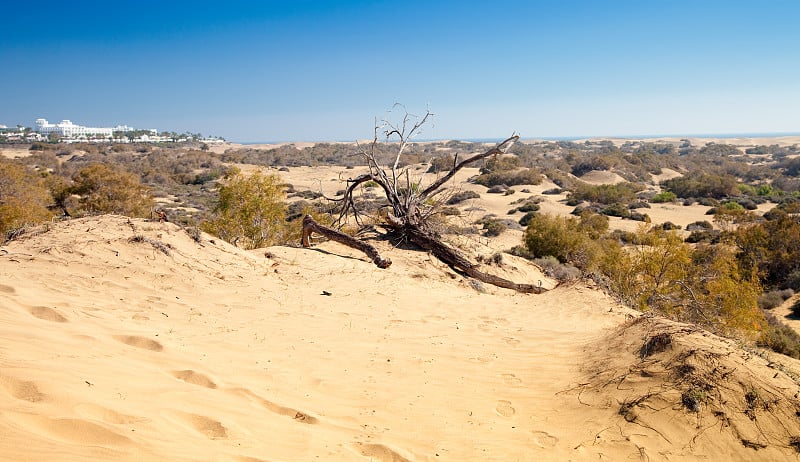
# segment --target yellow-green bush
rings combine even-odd
[[[651,310],[675,319],[700,324],[719,333],[736,333],[758,331],[765,326],[764,314],[758,307],[758,297],[761,293],[761,286],[754,273],[742,271],[734,248],[726,245],[702,245],[694,247],[684,242],[680,235],[673,231],[649,230],[644,224],[630,241],[634,243],[624,247],[604,235],[606,224],[590,213],[579,220],[573,217],[538,215],[532,218],[525,232],[524,240],[527,250],[535,257],[553,256],[563,263],[569,262],[587,272],[599,273],[605,280],[609,288],[627,304],[643,311]]]
[[[50,219],[54,214],[47,208],[53,201],[41,177],[24,166],[11,161],[0,158],[0,242],[8,232],[26,225],[34,225]]]
[[[106,164],[92,164],[78,171],[72,178],[73,183],[66,191],[76,197],[63,197],[65,209],[72,215],[99,213],[111,213],[135,217],[148,217],[154,206],[152,194],[149,188],[141,183],[140,178],[135,174],[119,170]]]
[[[300,225],[295,225],[293,231],[286,221],[287,205],[281,179],[275,175],[267,175],[260,171],[249,174],[234,171],[225,177],[224,182],[219,189],[219,198],[213,212],[214,217],[202,224],[203,230],[247,249],[253,249],[288,242],[295,234],[299,239]]]

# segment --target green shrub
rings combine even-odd
[[[664,191],[655,195],[651,200],[654,203],[663,203],[672,202],[676,200],[677,198],[676,194],[670,191]]]
[[[630,203],[636,200],[636,193],[642,190],[643,186],[637,184],[627,183],[592,185],[585,183],[580,183],[575,191],[569,195],[569,199],[572,206],[582,201],[586,201],[607,205],[620,203],[625,204]]]
[[[562,263],[570,262],[585,270],[590,270],[596,265],[599,254],[599,244],[591,238],[587,229],[582,227],[578,219],[571,217],[554,216],[547,214],[536,214],[529,222],[524,235],[525,246],[536,257],[542,257],[551,256],[557,259]]]
[[[213,212],[213,218],[202,224],[203,230],[237,245],[241,242],[242,248],[253,249],[288,242],[292,233],[286,224],[287,206],[284,202],[284,193],[280,178],[274,175],[267,175],[259,171],[246,175],[235,171],[226,178],[226,182],[219,188],[219,197]]]
[[[517,185],[539,185],[542,181],[542,175],[536,169],[520,169],[522,170],[504,171],[499,171],[478,175],[473,181],[478,184],[488,187],[500,185],[512,186]]]

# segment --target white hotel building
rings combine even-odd
[[[112,137],[113,128],[103,128],[87,127],[73,124],[70,120],[62,120],[60,123],[54,124],[49,123],[46,119],[41,118],[35,120],[36,130],[44,136],[48,136],[52,132],[66,138],[75,138],[92,136],[99,137],[108,138]]]

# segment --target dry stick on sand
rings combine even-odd
[[[442,187],[467,165],[490,156],[504,154],[520,137],[515,134],[483,153],[474,155],[460,162],[456,159],[451,170],[424,189],[415,188],[411,181],[408,168],[398,168],[400,158],[409,140],[432,114],[428,113],[408,130],[409,114],[405,116],[401,125],[395,126],[385,121],[381,127],[376,123],[374,139],[369,148],[361,151],[369,167],[369,172],[348,181],[348,186],[342,198],[333,200],[343,203],[338,222],[342,224],[348,214],[353,214],[358,222],[358,213],[353,196],[354,190],[363,183],[373,181],[381,187],[389,203],[390,212],[381,215],[383,224],[392,234],[408,240],[432,254],[455,270],[486,283],[524,293],[541,293],[547,289],[530,284],[519,284],[482,271],[459,252],[442,241],[439,235],[432,227],[429,219],[436,212],[427,200],[443,191]],[[309,236],[312,231],[366,253],[380,268],[387,268],[391,262],[382,258],[372,246],[333,229],[321,225],[307,215],[303,221],[303,246],[310,246]],[[378,131],[384,128],[386,137],[395,136],[399,138],[398,152],[390,171],[380,167],[377,159],[378,147]]]

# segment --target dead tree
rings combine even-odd
[[[547,289],[529,284],[521,284],[481,271],[478,264],[473,263],[458,251],[444,242],[438,232],[432,227],[430,218],[436,211],[436,207],[431,205],[430,199],[444,191],[444,186],[463,168],[482,159],[503,154],[519,139],[519,135],[513,135],[485,152],[471,156],[459,162],[456,155],[451,169],[423,189],[422,180],[412,183],[408,167],[400,167],[400,160],[409,142],[433,114],[429,113],[411,125],[411,116],[406,113],[401,124],[396,126],[390,123],[376,124],[374,138],[368,148],[360,150],[360,154],[367,162],[368,172],[350,180],[341,199],[330,199],[342,202],[339,218],[336,223],[343,224],[351,214],[357,223],[361,223],[360,214],[353,197],[357,187],[369,181],[376,183],[383,191],[389,205],[380,213],[381,225],[393,235],[404,239],[429,252],[455,270],[485,283],[526,293],[540,293]],[[382,258],[372,246],[336,230],[319,224],[307,215],[303,222],[303,246],[310,246],[309,236],[312,231],[361,251],[368,255],[379,268],[386,268],[391,264],[390,260]],[[398,138],[398,151],[391,166],[386,168],[380,165],[377,158],[378,138],[382,130],[388,142],[393,137]]]

